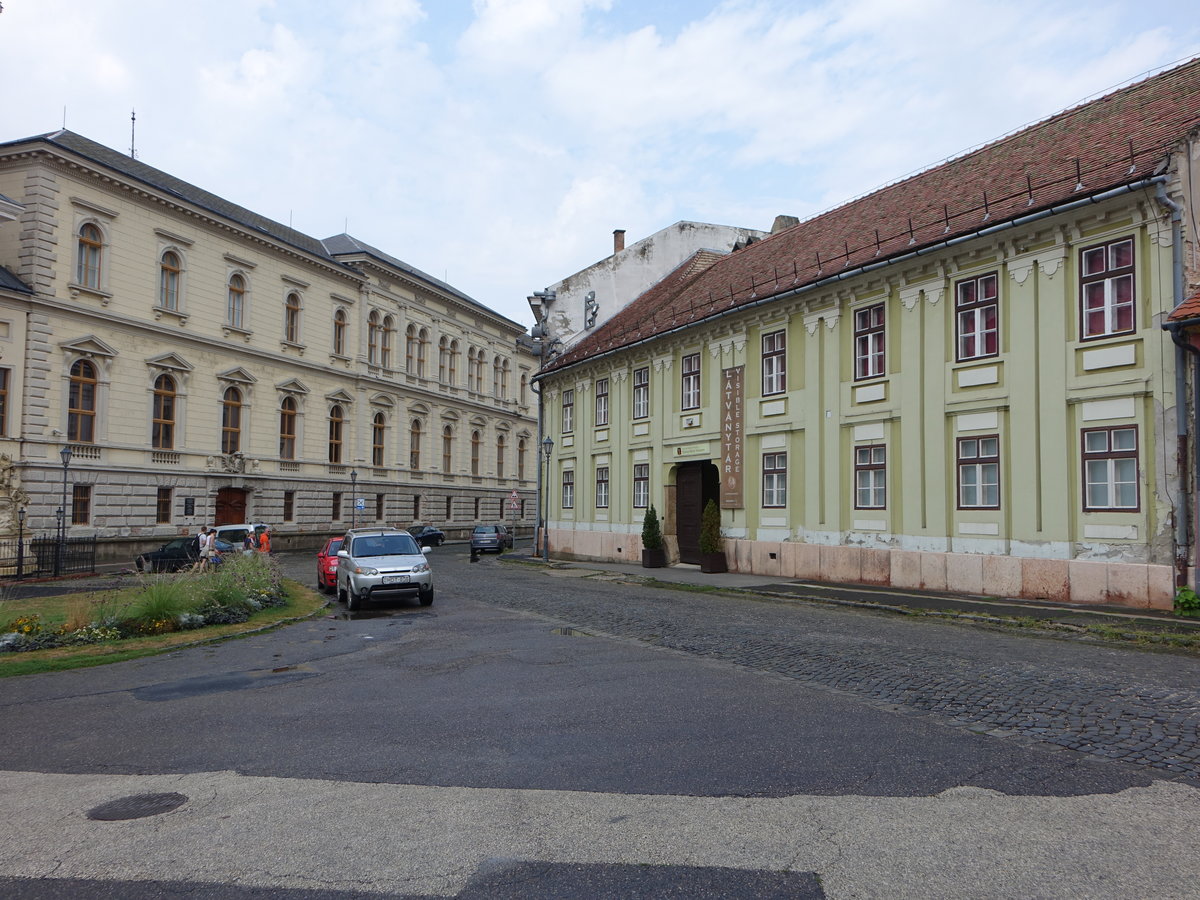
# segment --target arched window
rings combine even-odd
[[[520,381],[520,398],[519,402],[523,406],[527,404],[528,376],[524,373],[522,373]]]
[[[158,450],[172,450],[174,445],[176,386],[174,377],[163,373],[155,380],[153,396],[152,441],[152,448]]]
[[[162,308],[177,311],[179,307],[179,292],[182,267],[180,257],[174,251],[168,251],[162,254],[160,262],[160,287],[159,304]]]
[[[222,404],[222,423],[221,452],[227,455],[240,451],[242,397],[239,388],[231,387],[224,392]]]
[[[340,464],[342,460],[342,453],[344,414],[341,406],[336,404],[330,410],[329,419],[328,461],[332,464]]]
[[[292,397],[285,397],[282,402],[280,408],[279,443],[279,455],[281,459],[290,460],[295,459],[296,441],[297,403]]]
[[[429,338],[427,329],[423,328],[418,332],[417,357],[417,375],[420,377],[426,377],[427,371],[427,362]]]
[[[410,456],[409,465],[411,470],[419,470],[420,463],[421,424],[420,420],[414,419],[411,424],[410,437]]]
[[[517,476],[519,480],[525,480],[526,452],[526,442],[523,438],[518,441]]]
[[[510,368],[509,361],[505,358],[502,362],[500,376],[500,399],[508,399],[509,386],[508,384]]]
[[[446,383],[448,371],[449,349],[449,343],[447,337],[443,336],[439,339],[438,364],[438,379],[440,383]]]
[[[370,365],[378,365],[380,320],[378,311],[373,311],[369,314],[368,321],[368,351],[367,360]]]
[[[76,282],[81,286],[98,290],[101,286],[101,271],[103,247],[103,234],[95,224],[87,223],[80,227],[78,241],[78,253]]]
[[[80,360],[71,365],[69,382],[68,415],[67,437],[69,442],[93,443],[95,439],[95,422],[97,399],[97,378],[95,366],[90,361]]]
[[[492,393],[494,397],[498,399],[502,398],[501,387],[501,374],[502,366],[500,357],[495,357],[493,361],[492,383]]]
[[[384,467],[385,451],[385,431],[386,421],[383,413],[378,411],[373,418],[372,427],[372,464],[376,467]]]
[[[471,436],[471,474],[477,477],[480,473],[480,460],[481,436],[479,430],[473,430]]]
[[[452,341],[450,345],[450,351],[448,373],[448,383],[453,386],[456,382],[457,365],[457,361],[459,354],[459,346],[457,341]]]
[[[333,353],[340,356],[346,356],[346,344],[347,316],[344,310],[340,309],[335,312],[333,320]]]
[[[230,277],[228,284],[228,325],[239,329],[243,328],[245,309],[245,303],[246,285],[245,280],[241,275],[235,274]]]
[[[394,324],[392,316],[388,315],[383,318],[381,329],[381,346],[380,363],[383,368],[391,368],[392,364],[392,354],[394,331]]]
[[[452,469],[453,453],[453,429],[448,425],[443,427],[442,438],[442,469],[443,473],[450,473]]]
[[[405,371],[409,374],[415,374],[416,330],[414,324],[409,324],[406,329],[405,358]]]
[[[299,293],[291,292],[286,296],[285,307],[285,340],[296,345],[300,342],[300,318],[301,306]]]
[[[496,474],[497,478],[504,478],[505,448],[505,436],[501,434],[497,436],[496,447]]]

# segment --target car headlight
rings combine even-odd
[[[412,573],[415,574],[423,573],[429,571],[431,567],[428,563],[419,563],[414,565],[412,569]]]
[[[379,574],[379,572],[376,568],[359,566],[354,569],[356,574],[367,576],[375,576]]]

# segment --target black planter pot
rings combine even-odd
[[[724,552],[718,552],[714,553],[700,553],[700,567],[702,572],[712,574],[719,573],[723,573],[728,571],[726,558]]]
[[[666,553],[665,549],[660,548],[658,549],[642,549],[642,566],[646,568],[661,568],[666,566]]]

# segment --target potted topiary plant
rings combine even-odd
[[[648,568],[657,568],[666,566],[666,557],[659,520],[654,506],[650,504],[645,514],[642,531],[642,566]]]
[[[710,499],[705,506],[702,515],[699,542],[701,571],[707,573],[719,573],[727,571],[727,564],[722,545],[720,519],[720,511],[715,501]]]

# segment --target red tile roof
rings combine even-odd
[[[1168,318],[1169,321],[1182,321],[1192,319],[1200,319],[1200,290],[1183,301],[1172,311]]]
[[[685,264],[627,306],[595,332],[546,366],[546,371],[558,369],[739,307],[810,284],[856,267],[896,257],[986,227],[1146,178],[1157,171],[1168,153],[1200,120],[1200,58],[1066,111],[967,154],[879,190],[736,251],[697,274]]]

